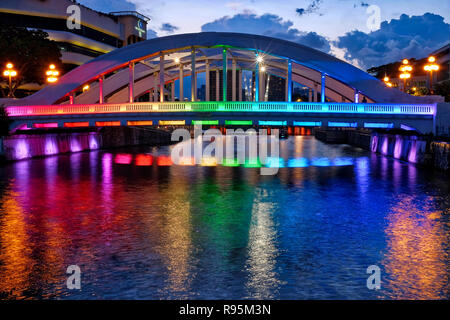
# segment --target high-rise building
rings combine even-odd
[[[71,0],[0,0],[0,23],[32,29],[40,29],[48,33],[50,39],[57,42],[61,50],[65,70],[69,70],[74,67],[82,64],[100,55],[129,44],[135,43],[147,39],[147,24],[148,18],[141,14],[131,11],[104,13],[93,10]]]

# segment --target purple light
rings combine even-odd
[[[394,152],[394,158],[399,159],[401,158],[403,142],[403,138],[402,137],[397,135],[395,139]]]
[[[70,148],[71,152],[78,152],[82,150],[82,148],[78,139],[80,137],[76,136],[71,136],[70,139]]]
[[[58,146],[54,137],[47,137],[45,141],[45,155],[53,155],[58,153]]]
[[[386,137],[382,137],[383,141],[382,142],[381,153],[384,155],[388,155],[388,139],[389,141],[388,137],[384,136]]]
[[[417,142],[418,141],[415,140],[411,141],[411,146],[408,157],[408,161],[414,163],[418,162],[417,161]]]
[[[89,138],[89,149],[91,150],[95,150],[99,148],[98,139],[99,138],[95,135],[90,135]]]
[[[30,157],[29,152],[29,148],[28,141],[25,139],[18,139],[16,140],[17,142],[15,148],[15,160],[25,159],[26,158]]]

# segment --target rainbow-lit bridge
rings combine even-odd
[[[227,125],[386,128],[413,128],[425,133],[434,131],[436,105],[385,86],[382,82],[357,68],[325,53],[291,42],[267,37],[245,34],[208,32],[204,33],[177,35],[149,40],[119,49],[99,57],[71,71],[61,78],[58,84],[49,86],[31,96],[8,105],[7,111],[14,121],[12,129],[63,127],[176,125],[189,125],[199,123],[207,125]],[[308,102],[292,102],[294,83],[300,85],[308,97]],[[204,95],[199,102],[198,86],[200,73],[204,79]],[[190,83],[190,96],[185,98],[186,76]]]

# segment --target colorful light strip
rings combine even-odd
[[[252,120],[225,120],[225,125],[237,125],[246,126],[250,126],[254,123],[253,122]]]
[[[75,127],[89,127],[89,122],[65,122],[64,125],[64,127],[70,127],[68,128]]]
[[[120,121],[97,121],[96,123],[95,121],[95,126],[119,126],[121,125]]]
[[[356,128],[357,126],[357,122],[328,122],[328,126],[331,127],[349,127]]]
[[[287,121],[277,121],[267,120],[269,121],[264,120],[260,120],[259,122],[258,120],[259,125],[264,126],[285,126],[287,125]]]
[[[307,122],[297,121],[293,121],[293,125],[296,126],[311,126],[318,127],[322,126],[322,122],[321,121],[317,122]]]
[[[34,123],[33,126],[35,128],[56,128],[58,127],[58,123]]]
[[[144,120],[140,121],[127,121],[127,125],[130,126],[151,126],[153,125],[153,121],[151,120]]]
[[[393,128],[394,126],[394,124],[392,123],[364,123],[364,128]]]
[[[192,120],[192,125],[217,125],[219,124],[219,120]]]
[[[159,120],[158,124],[161,125],[185,125],[186,123],[186,121],[184,120]]]

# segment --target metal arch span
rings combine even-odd
[[[288,41],[262,36],[248,34],[205,32],[203,33],[184,34],[152,39],[118,49],[94,59],[64,75],[56,85],[48,86],[33,95],[19,101],[11,103],[11,105],[50,105],[56,103],[82,86],[116,70],[126,67],[131,62],[138,62],[150,57],[156,57],[162,53],[169,53],[184,48],[214,48],[223,46],[259,52],[289,60],[299,65],[304,66],[343,83],[368,97],[378,103],[423,103],[424,100],[401,92],[395,89],[387,88],[382,82],[357,68],[332,56],[308,47]]]

